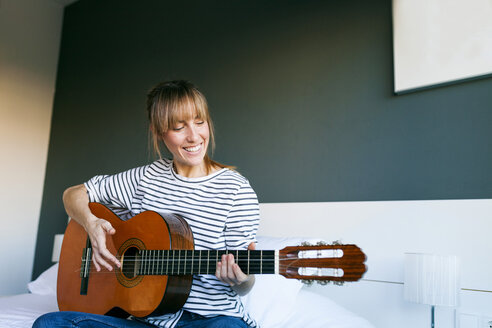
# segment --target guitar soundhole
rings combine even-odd
[[[138,269],[137,265],[138,265],[137,257],[139,250],[137,247],[129,247],[125,252],[122,258],[122,274],[128,279],[132,279],[136,277]]]
[[[119,283],[124,286],[128,288],[132,288],[138,285],[143,279],[143,275],[137,275],[138,270],[139,262],[138,254],[140,250],[145,249],[145,246],[142,241],[136,238],[132,238],[125,241],[120,247],[117,254],[122,254],[120,260],[122,265],[120,270],[115,270],[116,277]]]

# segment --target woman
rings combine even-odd
[[[195,86],[186,81],[177,80],[159,84],[148,93],[147,107],[154,150],[161,157],[159,149],[162,143],[172,155],[172,160],[160,159],[148,165],[110,176],[104,175],[96,176],[84,184],[69,188],[64,192],[63,199],[67,214],[83,226],[89,235],[93,248],[93,263],[97,271],[110,270],[121,265],[117,258],[106,249],[106,235],[114,234],[115,230],[108,221],[96,217],[89,211],[88,202],[99,202],[109,207],[123,219],[127,219],[147,210],[176,213],[184,217],[193,232],[196,249],[253,249],[259,221],[259,210],[256,195],[246,179],[230,167],[214,162],[207,154],[207,150],[214,147],[213,127],[205,97]],[[189,298],[180,311],[158,317],[128,320],[75,312],[60,312],[44,315],[35,322],[34,327],[62,326],[77,327],[147,327],[151,325],[163,327],[205,327],[210,328],[229,327],[257,327],[255,321],[245,312],[238,295],[247,294],[254,284],[254,275],[245,275],[234,261],[233,255],[223,256],[217,266],[215,275],[195,275]]]

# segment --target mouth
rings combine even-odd
[[[185,147],[182,148],[186,151],[191,153],[195,153],[200,151],[202,147],[202,143],[195,146]]]

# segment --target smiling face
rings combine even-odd
[[[159,157],[161,157],[159,145],[163,143],[173,156],[173,160],[178,174],[188,177],[197,177],[210,174],[215,168],[207,154],[207,150],[210,143],[213,151],[214,141],[213,126],[205,97],[192,83],[181,80],[160,83],[151,90],[147,97],[147,107],[150,123],[150,129],[154,150]]]
[[[207,171],[206,165],[204,159],[207,152],[210,136],[210,132],[208,122],[197,116],[194,118],[184,118],[179,120],[169,129],[163,133],[163,140],[167,148],[173,156],[174,163],[178,174],[190,177],[194,177],[206,175]]]

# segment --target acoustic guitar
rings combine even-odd
[[[174,214],[161,214],[151,211],[143,212],[126,221],[122,220],[108,208],[98,203],[90,203],[90,208],[93,214],[110,222],[117,232],[113,235],[107,237],[107,247],[121,262],[122,266],[111,271],[103,269],[98,273],[91,264],[92,254],[91,244],[86,232],[74,219],[70,221],[66,230],[60,257],[57,286],[57,297],[59,309],[63,311],[75,311],[124,317],[131,315],[141,317],[179,311],[186,301],[192,285],[192,274],[215,274],[216,265],[223,254],[232,253],[241,270],[248,274],[280,274],[287,278],[302,279],[313,281],[330,281],[339,282],[360,280],[366,270],[365,262],[366,256],[356,245],[326,245],[285,247],[281,250],[194,250],[194,246],[192,232],[184,219]]]

